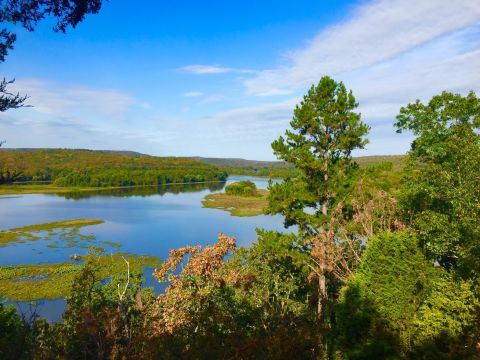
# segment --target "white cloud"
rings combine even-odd
[[[216,65],[189,65],[181,68],[180,69],[181,71],[194,74],[214,74],[227,73],[232,71],[232,69],[230,68],[220,66]]]
[[[179,68],[180,71],[188,73],[201,75],[208,74],[234,73],[245,74],[257,74],[259,71],[248,69],[240,69],[225,67],[218,65],[187,65]]]
[[[203,93],[201,92],[196,91],[193,91],[189,92],[185,92],[183,95],[183,96],[188,97],[198,97],[203,95]]]
[[[476,0],[380,0],[367,3],[353,9],[350,19],[321,31],[306,47],[291,52],[287,57],[288,63],[277,68],[262,71],[258,76],[245,81],[247,93],[251,95],[267,95],[286,92],[310,85],[324,75],[336,75],[372,66],[381,62],[389,60],[434,40],[438,37],[480,22],[480,2]]]
[[[129,112],[136,101],[131,95],[119,91],[107,89],[95,89],[73,86],[65,87],[45,81],[34,79],[26,79],[24,80],[17,80],[12,87],[12,91],[28,94],[29,96],[27,103],[33,106],[28,110],[37,113],[71,117],[75,112],[80,113],[95,113],[105,115],[115,119],[123,118]]]

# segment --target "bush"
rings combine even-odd
[[[258,194],[257,189],[255,185],[252,181],[239,181],[226,186],[225,191],[226,193],[230,195],[247,196],[257,196]]]

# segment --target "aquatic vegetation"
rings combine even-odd
[[[232,216],[255,216],[263,214],[268,204],[268,191],[260,189],[261,190],[256,190],[257,194],[256,196],[252,196],[232,195],[224,193],[216,193],[207,195],[202,202],[202,205],[206,208],[212,208],[221,209],[230,212]]]
[[[55,229],[68,228],[76,227],[77,228],[85,226],[94,225],[100,224],[105,222],[103,220],[91,219],[75,219],[73,220],[69,220],[40,224],[31,225],[23,227],[11,229],[11,231],[29,231],[27,232],[34,231],[46,231]]]
[[[21,242],[41,240],[49,240],[55,237],[57,241],[46,246],[53,248],[58,248],[60,242],[64,243],[63,247],[72,247],[76,246],[83,247],[89,247],[88,243],[94,240],[95,236],[80,234],[79,229],[82,227],[100,224],[104,222],[103,220],[91,219],[73,219],[75,220],[70,220],[25,226],[4,231],[0,231],[0,246],[6,246],[16,242]]]
[[[120,243],[116,242],[106,241],[101,242],[106,245],[108,245],[114,247],[121,247],[122,245]]]
[[[51,299],[62,298],[69,295],[73,280],[78,273],[84,268],[86,263],[92,264],[97,268],[99,279],[106,279],[119,274],[126,272],[126,267],[125,258],[129,263],[131,271],[141,271],[144,267],[155,268],[159,267],[160,262],[158,258],[150,256],[138,256],[127,254],[118,253],[107,255],[95,255],[91,254],[81,257],[82,263],[74,261],[54,264],[32,264],[8,266],[0,266],[0,297],[15,301],[31,301],[41,299]]]

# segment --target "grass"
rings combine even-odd
[[[13,301],[31,301],[41,299],[50,299],[63,298],[69,295],[71,287],[76,275],[84,268],[85,264],[81,264],[70,262],[50,264],[37,264],[6,266],[0,266],[0,297]],[[98,276],[102,279],[106,279],[114,275],[125,273],[127,268],[123,257],[129,261],[131,271],[140,271],[145,267],[158,268],[160,262],[158,258],[154,257],[149,257],[120,254],[108,255],[87,255],[82,258],[85,262],[89,262],[94,264],[98,270]]]
[[[81,227],[100,224],[104,222],[103,220],[91,219],[75,219],[73,220],[69,220],[40,224],[31,225],[23,227],[15,228],[8,230],[0,231],[0,246],[6,246],[12,243],[40,240],[48,240],[52,238],[52,236],[57,235],[59,239],[66,242],[65,247],[72,247],[78,245],[82,241],[88,242],[94,239],[94,237],[87,235],[83,235],[78,232]],[[57,244],[49,244],[48,247],[52,248],[59,247]],[[45,232],[48,234],[38,234],[41,232]]]
[[[249,196],[231,195],[224,193],[216,193],[207,195],[202,202],[202,205],[206,208],[214,208],[228,211],[233,216],[255,216],[263,214],[268,204],[268,190],[257,190],[257,196]]]

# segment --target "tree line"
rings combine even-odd
[[[174,183],[190,183],[212,181],[224,181],[228,175],[223,171],[213,166],[188,158],[141,156],[127,155],[113,152],[82,150],[57,149],[15,150],[2,149],[0,153],[0,183],[12,183],[16,181],[49,181],[59,186],[98,187],[115,186],[160,185]]]

